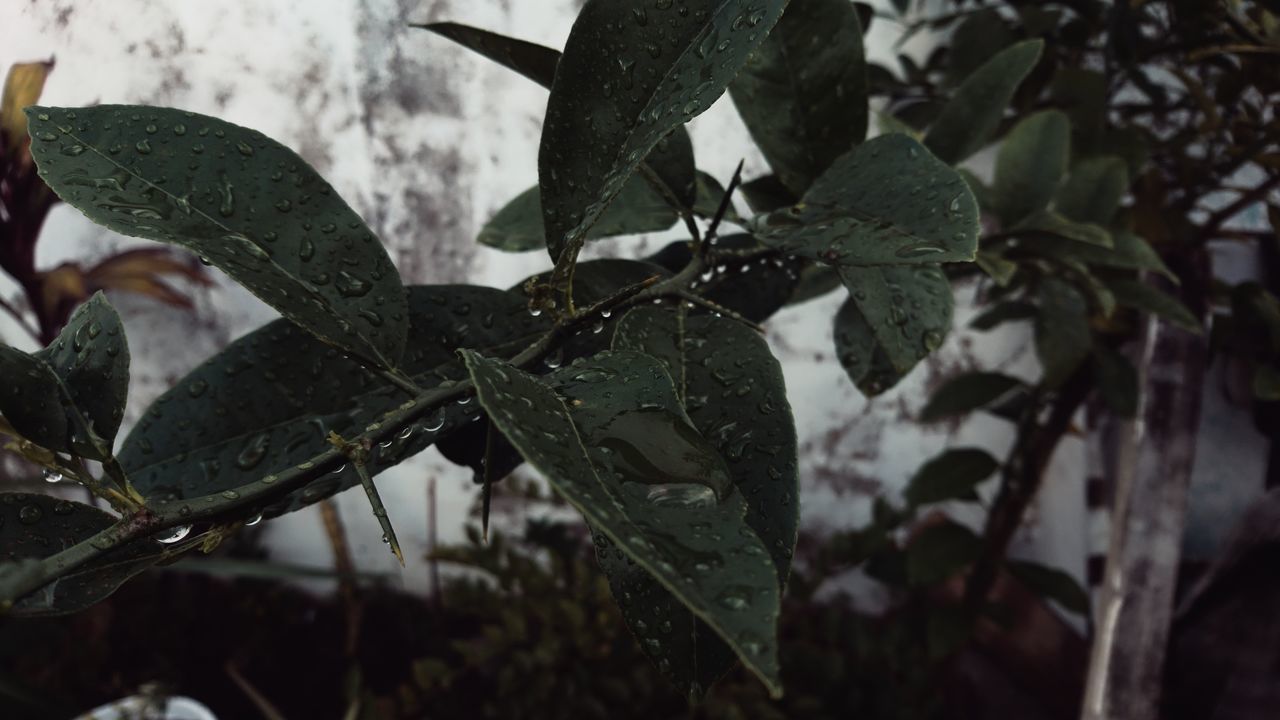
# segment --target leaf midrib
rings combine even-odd
[[[71,129],[59,126],[55,123],[58,130],[74,140],[113,166],[144,183],[149,188],[160,193],[176,206],[179,198],[103,152],[97,145],[82,138]],[[359,338],[374,355],[374,360],[384,367],[389,368],[395,367],[383,355],[377,344],[360,331],[353,329],[359,325],[353,322],[351,334]],[[223,232],[231,234],[238,234],[253,242],[246,234],[223,224],[193,203],[187,203],[193,212]],[[267,262],[278,271],[305,291],[309,289],[309,285],[275,261],[274,254],[263,248],[268,257]],[[317,293],[311,297],[317,297],[323,302],[325,309],[335,316],[346,319],[344,315],[338,312],[328,297],[321,293]],[[276,307],[274,302],[247,284],[242,283],[243,287],[272,307]],[[325,340],[319,333],[304,325],[311,332],[318,338]],[[229,276],[233,273],[224,269]],[[292,311],[287,316],[295,315]],[[282,315],[287,314],[280,309]]]

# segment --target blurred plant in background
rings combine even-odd
[[[89,266],[68,260],[49,270],[36,266],[37,246],[48,213],[60,200],[38,175],[31,153],[24,108],[36,103],[54,66],[53,60],[13,65],[8,71],[0,104],[0,267],[17,283],[23,294],[19,303],[0,297],[0,307],[17,321],[39,345],[48,345],[65,325],[73,310],[97,291],[123,291],[142,295],[165,304],[186,309],[193,309],[192,300],[170,283],[176,279],[204,286],[211,282],[195,259],[166,249],[144,248],[124,251],[104,258]]]

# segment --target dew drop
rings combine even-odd
[[[157,541],[164,544],[173,544],[179,542],[188,536],[192,529],[190,525],[184,525],[173,528],[166,533],[156,538]]]
[[[55,470],[49,468],[45,468],[42,473],[44,480],[48,483],[55,484],[61,482],[63,479],[63,474]]]

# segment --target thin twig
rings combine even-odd
[[[21,328],[35,340],[37,344],[42,345],[44,344],[42,336],[40,332],[26,320],[24,314],[9,302],[0,296],[0,309],[3,309],[10,314]]]
[[[258,710],[266,720],[285,720],[283,714],[237,670],[233,663],[228,662],[225,667],[225,671],[230,678]]]

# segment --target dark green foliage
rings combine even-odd
[[[43,178],[63,199],[91,219],[121,233],[184,246],[226,272],[269,305],[323,339],[382,368],[396,367],[404,351],[408,321],[403,287],[386,251],[359,217],[296,153],[255,131],[214,118],[163,108],[104,105],[77,109],[35,107],[28,110],[33,153]]]
[[[942,161],[952,164],[965,160],[987,144],[996,130],[1015,91],[1040,58],[1043,46],[1042,41],[1026,41],[1007,48],[985,62],[966,78],[943,109],[925,136],[925,145]]]
[[[79,308],[70,318],[66,327],[49,347],[30,355],[7,346],[0,346],[0,368],[9,381],[0,385],[0,411],[19,433],[47,448],[99,460],[111,458],[111,447],[122,420],[128,387],[129,352],[119,317],[100,292]]]
[[[749,59],[743,70],[729,87],[732,98],[749,131],[783,185],[796,195],[802,195],[833,161],[863,140],[867,130],[867,82],[861,27],[856,7],[846,0],[792,0],[775,29]]]
[[[1246,53],[1221,49],[1236,30],[1182,31],[1241,77],[1193,85],[1177,100],[1140,65],[1152,27],[1120,38],[1092,0],[1067,11],[1023,3],[969,8],[907,25],[954,35],[944,52],[898,58],[901,72],[865,62],[862,35],[873,16],[868,5],[837,0],[660,0],[642,3],[586,0],[562,52],[450,22],[420,25],[550,88],[535,187],[514,199],[481,230],[479,242],[508,251],[547,248],[556,266],[507,291],[463,286],[403,288],[383,248],[353,211],[291,151],[251,130],[169,108],[31,109],[29,132],[41,175],[71,205],[113,230],[183,246],[207,259],[285,315],[211,358],[161,397],[112,457],[127,387],[128,353],[117,317],[100,297],[86,304],[49,348],[31,355],[1,346],[0,430],[16,437],[9,447],[49,469],[62,468],[118,509],[120,518],[48,499],[2,499],[0,600],[25,613],[85,608],[143,567],[222,540],[241,525],[316,502],[431,445],[493,483],[527,460],[589,524],[598,560],[636,645],[597,615],[604,584],[582,580],[581,555],[562,528],[542,538],[571,580],[499,545],[456,556],[497,576],[500,592],[471,587],[480,633],[417,666],[418,717],[434,692],[483,717],[524,716],[552,707],[567,717],[678,716],[645,669],[598,673],[646,655],[684,697],[699,698],[739,660],[764,684],[727,683],[763,717],[910,716],[934,709],[927,683],[971,637],[994,571],[1007,571],[1038,594],[1081,613],[1088,598],[1061,572],[1004,559],[1003,534],[982,535],[940,517],[936,503],[973,501],[982,482],[999,477],[991,517],[1022,517],[1017,497],[1033,497],[1043,457],[1070,425],[1045,420],[1070,416],[1093,393],[1126,417],[1140,406],[1139,375],[1121,351],[1134,336],[1133,309],[1198,332],[1200,284],[1187,282],[1186,305],[1142,273],[1170,279],[1200,261],[1163,262],[1210,236],[1249,234],[1230,225],[1232,207],[1205,201],[1245,162],[1272,172],[1256,102],[1273,84]],[[979,331],[1029,318],[1044,374],[1028,381],[981,371],[946,379],[919,416],[932,423],[982,409],[1014,422],[1018,438],[1006,459],[970,447],[946,450],[914,474],[901,507],[877,497],[870,527],[842,533],[815,560],[819,578],[790,578],[799,522],[797,440],[780,368],[755,322],[844,285],[849,297],[833,319],[836,356],[865,396],[886,392],[941,344],[952,328],[953,283],[978,281]],[[1261,286],[1237,288],[1230,317],[1214,320],[1216,346],[1246,358],[1258,398],[1280,398],[1280,303]],[[857,564],[893,594],[892,620],[863,623],[823,611],[800,621],[796,651],[779,642],[782,591],[809,598],[825,572]],[[686,125],[727,90],[772,172],[744,183],[699,172]],[[680,223],[690,233],[647,260],[576,261],[587,239],[665,231]],[[990,187],[959,163],[999,141]],[[971,607],[936,606],[932,599],[964,578]],[[887,133],[866,140],[868,101],[876,100]],[[1155,132],[1148,117],[1178,124],[1195,115],[1178,133]],[[505,695],[489,698],[476,678],[496,678]],[[786,679],[799,698],[768,704]],[[526,583],[538,607],[512,607]],[[1,136],[22,134],[6,110]],[[101,460],[103,485],[80,460]],[[1243,27],[1273,23],[1250,9]],[[707,708],[740,718],[712,695]]]
[[[605,0],[587,0],[569,36],[549,99],[539,156],[539,176],[549,253],[557,262],[568,247],[572,257],[585,234],[621,190],[628,176],[668,133],[707,109],[727,86],[750,53],[763,42],[785,7],[787,0],[760,0],[748,7],[734,0],[692,0],[679,6],[661,2],[651,8],[634,7]]]
[[[0,492],[0,583],[32,570],[36,561],[72,547],[111,527],[116,519],[97,508],[47,496]],[[87,561],[71,569],[57,582],[12,604],[0,604],[0,610],[16,616],[39,616],[71,613],[88,607],[108,596],[127,580],[161,559],[162,546],[150,539]]]

